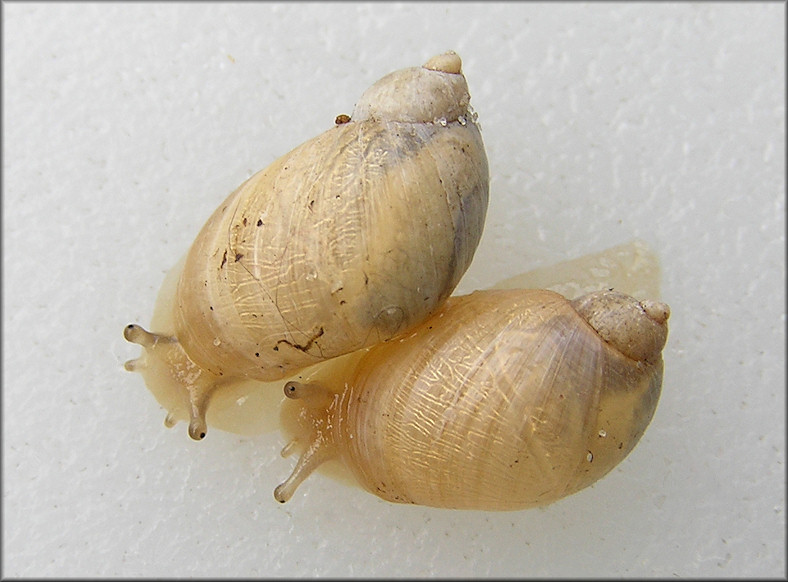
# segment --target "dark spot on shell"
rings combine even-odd
[[[335,120],[335,124],[338,125],[346,124],[346,123],[350,122],[351,118],[346,114],[340,114],[336,116]]]

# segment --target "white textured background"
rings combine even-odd
[[[531,576],[785,576],[785,8],[783,4],[469,4],[4,4],[3,9],[3,576],[267,576],[358,575]],[[492,167],[491,199],[485,234],[461,291],[487,286],[510,275],[640,237],[657,251],[663,263],[663,297],[673,307],[663,397],[644,439],[626,461],[594,487],[544,509],[510,513],[456,512],[388,504],[364,492],[316,474],[282,507],[270,494],[294,462],[277,456],[283,440],[277,432],[248,439],[214,430],[201,444],[188,440],[184,425],[166,431],[162,412],[137,376],[124,372],[122,363],[140,352],[121,338],[127,322],[148,323],[163,274],[182,255],[211,211],[239,182],[301,142],[332,126],[335,115],[350,112],[362,90],[389,71],[418,64],[449,48],[461,53]]]

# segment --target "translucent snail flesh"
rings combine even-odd
[[[247,180],[221,204],[207,222],[189,250],[172,298],[168,327],[151,334],[136,324],[126,327],[125,338],[146,348],[142,358],[127,363],[127,369],[141,371],[153,392],[170,394],[168,424],[188,417],[191,438],[201,439],[206,433],[206,412],[212,392],[235,382],[251,380],[269,381],[283,378],[307,366],[390,339],[425,320],[449,296],[470,263],[482,232],[488,200],[488,163],[458,55],[449,53],[431,58],[424,66],[405,69],[386,75],[363,94],[350,117],[338,116],[335,127],[299,146]]]
[[[605,475],[633,449],[651,420],[660,394],[669,307],[657,301],[639,301],[615,291],[596,292],[571,301],[549,290],[480,290],[469,295],[451,298],[431,317],[409,334],[372,348],[354,362],[354,369],[338,375],[335,370],[302,383],[291,381],[284,386],[290,407],[282,413],[295,437],[282,454],[301,446],[303,452],[291,476],[275,490],[276,499],[285,503],[305,477],[326,459],[340,458],[365,488],[388,501],[460,509],[511,510],[546,504],[584,488]]]

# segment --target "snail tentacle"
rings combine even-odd
[[[289,477],[274,489],[274,498],[281,503],[285,503],[291,498],[298,487],[307,477],[323,463],[338,456],[338,452],[330,432],[318,431],[309,445],[301,455],[295,467]],[[283,453],[288,449],[289,445],[283,449]]]
[[[211,394],[220,383],[220,378],[195,364],[185,352],[177,338],[168,335],[153,333],[136,324],[129,324],[124,330],[124,337],[128,341],[144,347],[143,357],[128,361],[123,366],[130,371],[140,371],[166,378],[174,391],[185,392],[188,396],[189,436],[196,441],[206,437],[207,427],[206,415]],[[169,428],[176,424],[177,416],[173,411],[169,411],[163,423]]]
[[[174,414],[170,413],[168,413],[165,418],[164,423],[165,427],[170,428],[174,427],[177,423],[178,421]]]
[[[335,395],[323,386],[316,383],[303,383],[295,381],[288,381],[284,387],[284,393],[287,398],[302,401],[302,405],[307,407],[314,408],[328,407],[333,400]]]
[[[340,455],[332,429],[331,419],[338,402],[338,395],[320,383],[303,383],[289,380],[284,386],[283,392],[287,398],[298,402],[298,406],[303,407],[308,433],[301,438],[294,438],[280,451],[283,457],[290,456],[300,443],[305,441],[309,443],[301,455],[289,478],[274,490],[274,498],[281,503],[288,501],[302,482],[323,463]]]
[[[284,446],[280,452],[280,455],[284,458],[291,456],[295,451],[301,441],[297,438],[293,438]]]

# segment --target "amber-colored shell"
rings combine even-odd
[[[205,416],[210,396],[217,387],[238,380],[276,380],[303,368],[391,338],[423,321],[449,296],[470,263],[482,233],[488,199],[488,163],[457,54],[449,53],[432,58],[425,65],[388,74],[363,94],[349,119],[341,117],[333,128],[298,147],[246,181],[221,204],[206,223],[188,253],[174,296],[170,328],[150,334],[138,326],[128,326],[125,337],[148,348],[145,358],[129,364],[131,370],[158,369],[145,378],[154,392],[178,393],[181,404],[170,412],[170,423],[187,415],[192,438],[203,438],[206,429]],[[150,360],[165,361],[164,375]]]
[[[195,363],[217,375],[237,375],[270,381],[316,362],[384,341],[420,322],[449,296],[470,263],[481,234],[487,201],[487,176],[482,144],[475,126],[367,121],[344,123],[300,147],[245,183],[214,213],[191,248],[177,291],[176,336]]]
[[[452,299],[411,334],[371,349],[338,388],[330,378],[306,386],[291,382],[285,394],[302,400],[301,429],[300,441],[310,443],[291,478],[276,490],[276,498],[284,502],[317,463],[332,456],[341,457],[365,488],[389,501],[449,508],[511,510],[546,504],[584,488],[606,474],[632,450],[652,418],[661,391],[662,367],[661,351],[666,339],[669,309],[662,303],[635,300],[619,293],[605,291],[571,301],[556,293],[540,290],[480,291]],[[321,392],[332,396],[319,404]]]

